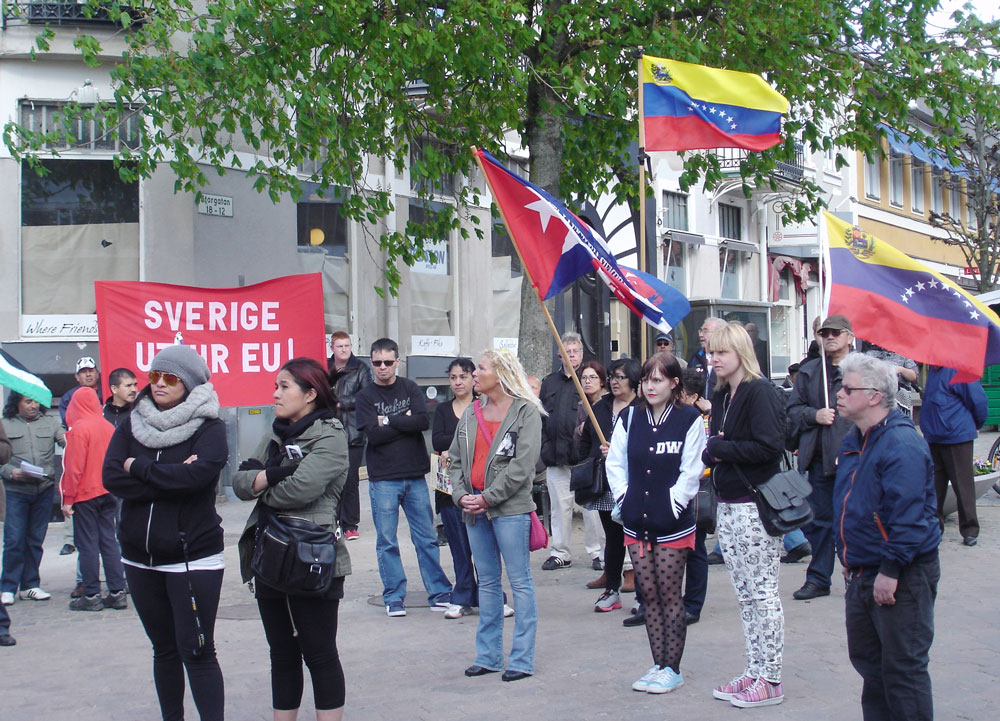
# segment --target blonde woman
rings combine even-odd
[[[778,593],[781,539],[766,534],[749,486],[760,484],[780,471],[780,459],[783,451],[784,405],[776,388],[761,375],[750,337],[740,324],[729,323],[712,333],[707,344],[717,381],[712,398],[710,435],[703,460],[710,467],[718,502],[717,532],[726,566],[740,606],[747,657],[744,673],[727,683],[714,688],[714,697],[744,708],[777,704],[783,700],[781,681],[783,640],[783,612]]]
[[[463,512],[478,577],[479,618],[475,663],[464,671],[470,677],[494,673],[505,668],[503,653],[503,596],[500,571],[505,565],[512,590],[515,615],[512,649],[501,680],[516,681],[534,674],[534,649],[537,621],[535,591],[529,563],[530,513],[536,508],[530,496],[541,445],[541,404],[530,388],[519,360],[508,352],[486,350],[473,374],[473,389],[481,396],[463,412],[449,451],[454,502]]]

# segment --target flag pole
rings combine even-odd
[[[644,109],[642,72],[643,64],[642,54],[638,59],[638,105],[639,127],[638,133],[639,155],[638,159],[639,165],[639,228],[638,269],[646,273],[646,188],[645,165],[643,157],[645,153],[645,137],[643,117]],[[640,363],[646,359],[647,347],[647,328],[640,323]]]
[[[538,288],[531,277],[528,266],[525,262],[503,210],[499,202],[495,204],[521,263],[523,272],[541,306],[544,315],[555,340],[565,367],[570,369],[570,375],[601,445],[607,445],[607,441],[592,409],[591,404],[584,390],[570,359],[546,305],[540,295]],[[476,146],[471,146],[473,156],[495,200],[497,196]]]
[[[824,286],[824,270],[828,271],[828,259],[826,250],[827,240],[827,231],[826,220],[821,210],[821,219],[819,237],[819,270],[818,275],[820,298],[819,305],[821,324],[827,315],[828,309]],[[830,408],[829,390],[826,357],[822,336],[817,341],[819,346],[822,369],[823,385],[824,408]]]

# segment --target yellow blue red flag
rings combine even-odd
[[[982,377],[984,366],[1000,363],[1000,317],[949,279],[883,241],[823,210],[824,223],[828,241],[828,314],[845,314],[851,321],[855,335],[919,362],[954,368],[958,371],[953,382],[969,382]]]
[[[646,152],[720,148],[731,147],[759,151],[781,143],[781,118],[788,110],[788,101],[758,75],[643,55],[641,62],[642,119]]]

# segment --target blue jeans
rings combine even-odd
[[[14,593],[20,589],[24,590],[40,586],[39,569],[43,552],[43,544],[52,510],[54,487],[50,487],[37,495],[30,495],[6,489],[6,519],[4,526],[2,579],[0,577],[0,591]]]
[[[407,581],[401,559],[397,533],[400,506],[404,511],[410,530],[410,537],[416,551],[420,574],[431,605],[450,602],[452,586],[441,568],[426,480],[422,479],[369,481],[369,488],[373,521],[376,531],[376,548],[379,571],[384,586],[383,600],[386,605],[396,602],[403,603],[406,596]]]
[[[518,514],[489,519],[484,515],[477,516],[474,524],[468,526],[467,530],[479,580],[480,617],[477,631],[475,664],[489,669],[498,670],[504,667],[503,634],[503,595],[501,583],[502,564],[506,566],[508,579],[512,589],[515,614],[513,641],[507,669],[532,674],[534,670],[534,650],[537,625],[537,608],[533,581],[530,570],[528,545],[530,525],[530,514]]]
[[[447,539],[453,562],[455,577],[454,587],[451,596],[451,602],[463,606],[478,606],[476,577],[466,526],[462,517],[464,513],[452,503],[451,497],[447,497],[449,502],[441,504],[440,515]]]
[[[806,582],[810,582],[823,589],[830,589],[834,567],[833,495],[834,476],[824,476],[821,458],[810,465],[808,479],[812,487],[812,492],[807,499],[814,512],[814,519],[802,529],[811,545],[812,554],[806,575]]]

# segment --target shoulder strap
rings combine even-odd
[[[482,432],[487,441],[488,445],[492,447],[493,440],[493,436],[487,426],[482,412],[479,399],[476,399],[473,403],[474,414],[475,414],[479,428]]]

